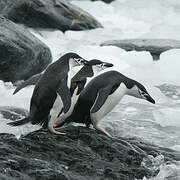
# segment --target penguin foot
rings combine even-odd
[[[57,131],[52,127],[48,127],[49,131],[53,134],[61,135],[65,135],[66,134],[58,131]]]
[[[110,137],[112,137],[106,130],[96,125],[93,125],[93,126],[95,129],[100,131],[106,135]]]
[[[57,121],[53,126],[53,128],[55,128],[59,126],[64,122],[62,121]]]
[[[92,129],[93,128],[92,124],[86,124],[86,127]]]

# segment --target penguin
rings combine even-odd
[[[88,64],[88,61],[84,59],[77,54],[72,52],[66,54],[61,57],[55,62],[49,65],[45,71],[36,84],[33,93],[31,100],[30,107],[30,111],[28,117],[25,118],[20,120],[8,123],[9,125],[13,126],[17,126],[25,124],[29,122],[31,122],[31,124],[38,124],[43,126],[43,128],[48,128],[51,133],[58,134],[65,134],[55,130],[53,127],[54,123],[56,120],[57,114],[62,107],[63,107],[63,111],[64,113],[68,112],[69,109],[71,105],[71,94],[69,89],[71,80],[70,74],[73,67],[81,65]]]
[[[78,83],[80,86],[80,82],[83,82],[83,86],[81,88],[82,90],[84,86],[84,84],[87,84],[87,80],[88,81],[93,77],[99,73],[100,71],[113,66],[113,64],[104,62],[100,61],[102,60],[93,59],[88,62],[88,66],[87,64],[82,67],[79,72],[75,75],[71,81],[71,91],[73,91],[74,91],[75,85],[76,84]],[[21,90],[22,89],[26,87],[31,85],[35,85],[38,81],[42,75],[42,73],[41,73],[34,75],[28,79],[20,83],[18,83],[16,88],[13,94],[15,94]],[[78,94],[79,92],[80,94],[80,89],[79,90]],[[71,92],[72,95],[73,92]]]
[[[92,59],[94,60],[90,60],[88,64],[83,66],[80,70],[71,80],[71,85],[70,89],[71,95],[71,106],[68,112],[67,113],[63,113],[63,111],[61,110],[57,117],[58,119],[54,126],[55,127],[62,123],[68,116],[70,116],[73,110],[79,96],[81,92],[89,81],[101,71],[107,68],[113,67],[113,64],[101,61],[102,60]]]
[[[108,71],[97,76],[89,82],[85,88],[82,91],[74,107],[74,109],[70,116],[63,121],[58,127],[60,127],[66,124],[73,122],[80,123],[84,123],[88,128],[91,124],[96,130],[98,130],[102,132],[108,136],[110,136],[110,135],[106,130],[99,126],[98,125],[101,119],[115,107],[123,97],[124,95],[128,95],[133,96],[137,98],[143,99],[151,103],[155,104],[155,100],[151,97],[145,88],[142,84],[136,81],[125,76],[119,72],[117,71]]]

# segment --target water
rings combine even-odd
[[[100,21],[104,27],[98,29],[87,31],[68,31],[64,34],[57,30],[38,30],[30,29],[30,31],[48,45],[51,49],[54,61],[62,54],[71,51],[75,52],[87,59],[91,59],[95,58],[114,63],[115,67],[111,68],[118,70],[124,74],[144,84],[150,94],[156,101],[155,105],[149,103],[135,98],[126,96],[115,108],[112,112],[107,115],[101,122],[101,126],[105,127],[112,135],[117,136],[130,137],[135,136],[161,146],[171,148],[180,151],[180,73],[179,69],[180,65],[180,50],[172,50],[162,53],[158,62],[153,62],[149,52],[127,52],[122,49],[113,46],[101,47],[98,45],[107,40],[130,38],[166,38],[180,40],[180,4],[178,0],[154,0],[148,1],[140,0],[136,1],[132,0],[117,0],[110,4],[106,4],[100,1],[95,2],[87,1],[71,1],[90,13]],[[14,95],[12,95],[15,88],[11,83],[5,83],[0,80],[0,93],[1,97],[0,106],[14,106],[29,109],[30,99],[33,90],[33,86],[26,88]],[[161,160],[157,166],[152,165],[150,168],[160,168],[159,174],[150,180],[162,180],[167,179],[175,180],[180,179],[180,166],[179,162],[167,164]],[[25,134],[31,131],[40,128],[37,126],[26,125],[20,128],[10,127],[5,124],[10,121],[3,119],[1,122],[0,132],[7,132],[12,133],[19,137],[21,134]],[[144,180],[148,179],[144,176]],[[159,158],[156,158],[153,162]]]

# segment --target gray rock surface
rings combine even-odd
[[[40,28],[53,28],[58,29],[63,31],[63,32],[67,30],[81,30],[92,29],[102,27],[102,25],[93,17],[88,13],[77,7],[69,2],[65,0],[18,0],[14,1],[10,0],[1,0],[0,3],[0,11],[2,15],[11,20],[17,23],[24,24],[29,27]]]
[[[106,3],[110,3],[115,0],[101,0],[104,1]],[[98,0],[90,0],[93,1],[100,1]]]
[[[108,137],[99,132],[89,128],[77,126],[68,126],[57,130],[67,133],[64,135],[54,135],[46,130],[42,129],[30,133],[18,139],[13,135],[10,134],[0,133],[0,179],[5,180],[51,180],[49,179],[58,180],[85,180],[89,179],[104,180],[128,180],[143,179],[144,176],[149,178],[157,175],[161,166],[168,164],[177,164],[180,160],[180,152],[175,151],[167,148],[163,148],[141,140],[134,137],[130,138],[124,138],[116,136],[112,137]],[[14,107],[0,107],[0,114],[3,114],[5,119],[10,119],[13,121],[27,115],[27,111],[23,109]],[[167,177],[171,178],[172,176]]]
[[[134,51],[132,50],[139,51],[149,51],[151,54],[153,58],[153,60],[159,60],[160,58],[160,54],[165,51],[172,49],[180,49],[180,41],[176,40],[166,39],[126,39],[122,40],[117,40],[107,41],[102,43],[101,46],[109,46],[111,45],[119,47],[126,50],[127,51]]]
[[[127,180],[142,179],[144,176],[149,177],[157,175],[158,169],[152,170],[151,168],[152,159],[160,154],[164,156],[164,162],[170,162],[180,160],[180,154],[175,151],[164,148],[160,148],[151,144],[132,138],[108,137],[92,129],[81,127],[76,127],[70,126],[59,129],[67,134],[63,136],[51,134],[45,130],[39,130],[17,139],[13,135],[7,134],[0,134],[0,178],[7,180],[11,179],[16,180],[32,179],[37,180],[39,179],[44,180],[54,179],[52,180],[84,180],[88,179],[105,180]],[[150,154],[152,158],[148,158]]]
[[[52,60],[52,58],[50,50],[47,46],[38,39],[27,30],[21,26],[16,24],[0,15],[0,79],[4,81],[9,81],[14,82],[18,80],[21,80],[26,79],[35,74],[42,72]]]
[[[0,106],[0,113],[3,117],[3,118],[7,119],[14,120],[20,119],[26,117],[28,115],[28,111],[24,109],[10,106]]]

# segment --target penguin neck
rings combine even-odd
[[[78,74],[81,76],[88,77],[90,77],[94,76],[94,75],[93,71],[92,66],[87,65],[83,66],[83,69],[82,67]]]
[[[75,66],[73,62],[73,59],[69,59],[69,71],[71,71],[74,66]]]
[[[85,79],[88,77],[92,77],[94,74],[91,66],[87,65],[84,65],[72,79],[72,81],[77,81],[82,80],[82,76],[84,80]]]
[[[138,89],[136,85],[132,86],[129,90],[129,88],[127,88],[127,93],[126,94],[137,98],[141,98],[141,96],[138,91]]]
[[[92,65],[92,68],[94,76],[98,74],[102,69],[94,65],[93,67]]]

